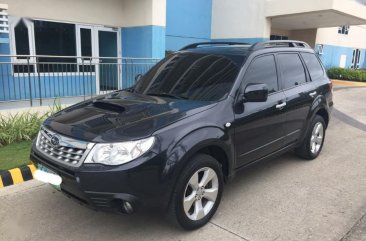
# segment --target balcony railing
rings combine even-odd
[[[142,58],[99,57],[52,56],[44,55],[29,56],[27,55],[0,55],[0,102],[27,101],[32,107],[36,101],[38,105],[42,105],[44,100],[57,98],[80,97],[83,99],[125,88],[131,87],[135,82],[135,77],[139,74],[144,74],[160,59]]]

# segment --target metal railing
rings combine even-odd
[[[56,56],[42,55],[0,55],[0,102],[28,101],[32,107],[36,100],[41,106],[44,100],[57,98],[80,97],[84,99],[93,97],[93,96],[106,93],[131,86],[135,83],[135,77],[139,74],[143,74],[149,70],[160,59],[141,58],[101,57]]]

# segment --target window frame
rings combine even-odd
[[[285,91],[302,86],[311,82],[312,82],[307,68],[303,59],[299,51],[293,52],[288,51],[285,52],[277,52],[275,56],[276,58],[276,62],[278,62],[280,79],[281,79],[281,86],[283,91]],[[305,76],[305,82],[298,85],[290,86],[292,87],[285,88],[285,82],[284,77],[282,71],[281,65],[279,61],[279,55],[281,55],[282,54],[293,54],[298,56],[303,67],[304,72]]]
[[[33,22],[28,19],[19,17],[9,16],[9,38],[11,55],[15,55],[11,57],[12,62],[22,64],[26,64],[28,63],[28,59],[19,59],[16,57],[16,49],[15,32],[15,28],[20,21],[23,21],[26,26],[28,29],[28,33],[29,49],[30,55],[29,62],[35,62],[35,54],[34,33],[34,27]],[[36,67],[34,72],[35,74],[36,72]]]
[[[241,78],[241,83],[239,89],[243,90],[244,92],[245,86],[250,83],[246,83],[245,78],[246,75],[248,70],[255,61],[259,58],[272,55],[275,65],[277,80],[277,84],[278,90],[274,92],[268,93],[268,96],[276,94],[282,91],[282,84],[280,78],[280,72],[279,66],[276,59],[276,53],[272,53],[272,52],[270,53],[266,53],[257,55],[253,57],[248,65],[245,70],[242,77]]]
[[[357,48],[355,49],[353,49],[352,61],[351,66],[352,69],[360,69],[361,52],[361,50]]]
[[[342,25],[344,26],[339,26],[338,29],[338,34],[344,35],[348,35],[349,34],[350,26],[348,25]]]
[[[30,52],[30,56],[29,61],[34,67],[34,71],[29,74],[32,76],[38,75],[43,76],[57,75],[55,76],[63,75],[68,76],[84,74],[79,69],[79,64],[82,64],[81,55],[81,43],[80,28],[84,28],[91,29],[92,43],[92,58],[97,58],[97,52],[96,45],[97,41],[95,35],[95,33],[102,25],[85,24],[67,21],[61,21],[45,19],[37,18],[30,19],[19,17],[9,16],[9,34],[10,50],[11,60],[15,65],[19,64],[19,65],[28,63],[28,59],[16,59],[16,51],[15,34],[14,30],[17,25],[22,19],[28,28],[28,35]],[[77,62],[75,63],[77,66],[77,72],[38,72],[36,61],[35,42],[34,21],[40,21],[73,24],[75,27],[75,34],[76,54]],[[120,45],[118,44],[120,39],[119,32],[116,32],[119,34],[117,36],[118,54],[120,54]],[[12,75],[22,75],[25,73],[16,73],[12,67]],[[84,63],[91,64],[96,61],[84,60]],[[92,71],[92,75],[96,75],[96,71]]]
[[[82,60],[83,57],[81,51],[81,29],[90,29],[91,33],[91,48],[92,54],[91,58],[96,57],[96,46],[95,33],[94,26],[90,25],[88,25],[76,24],[76,48],[77,56],[80,56],[80,58],[77,58],[77,62],[78,64],[82,64],[83,61]],[[93,63],[92,59],[88,59],[87,56],[85,60],[84,58],[84,63],[90,64],[92,61]]]

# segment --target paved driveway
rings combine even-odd
[[[241,172],[233,182],[225,187],[222,203],[211,223],[199,230],[192,232],[185,232],[166,223],[158,215],[151,213],[137,214],[130,216],[124,216],[91,211],[75,203],[47,185],[34,181],[0,190],[0,240],[191,240],[248,240],[252,241],[295,240],[364,240],[363,232],[366,226],[362,218],[366,212],[366,132],[362,129],[366,124],[366,89],[344,89],[335,91],[336,109],[327,133],[325,146],[320,157],[312,162],[300,160],[291,153],[271,161],[261,163]],[[351,117],[356,116],[359,120]]]

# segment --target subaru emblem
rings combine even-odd
[[[50,141],[53,146],[58,146],[60,141],[58,137],[55,135],[53,136],[52,136]]]

